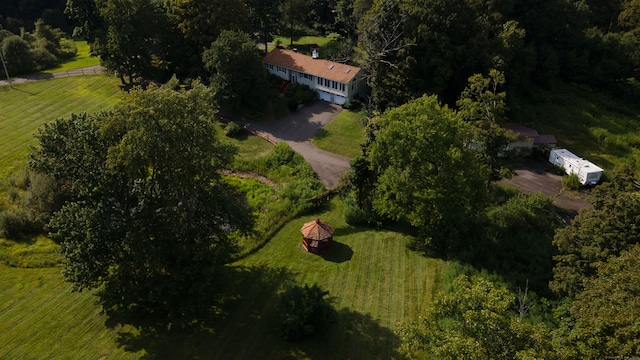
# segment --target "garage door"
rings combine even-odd
[[[325,101],[332,102],[332,94],[329,93],[324,91],[319,91],[319,95],[320,99]]]
[[[346,102],[346,98],[341,96],[335,95],[333,103],[334,102],[335,104],[342,105]]]

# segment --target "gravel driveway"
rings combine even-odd
[[[250,123],[252,129],[267,135],[270,139],[276,142],[284,141],[292,147],[296,152],[300,153],[311,166],[327,188],[332,188],[336,186],[342,174],[349,169],[351,159],[319,149],[310,143],[314,134],[344,110],[339,106],[318,100],[299,110],[280,119],[266,123]]]
[[[535,161],[526,158],[521,165],[515,171],[515,175],[510,179],[501,180],[501,182],[517,188],[526,193],[540,193],[546,197],[553,199],[553,204],[568,211],[569,219],[577,214],[580,209],[591,207],[591,205],[586,199],[587,195],[589,191],[589,187],[584,187],[577,191],[566,191],[562,190],[562,177],[548,172],[543,165]]]

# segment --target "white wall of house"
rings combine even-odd
[[[295,82],[306,85],[317,92],[320,99],[341,105],[348,101],[352,100],[355,94],[359,93],[362,83],[358,75],[348,83],[343,83],[290,69],[267,63],[265,65],[270,74],[276,75],[284,80]]]

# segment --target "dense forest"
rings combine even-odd
[[[183,277],[208,279],[237,255],[233,232],[248,232],[252,225],[246,204],[221,179],[217,171],[231,164],[234,151],[216,140],[208,104],[239,113],[260,112],[269,102],[269,81],[260,56],[277,33],[294,40],[308,34],[331,36],[345,61],[362,67],[372,91],[359,102],[365,113],[366,140],[337,191],[344,201],[346,222],[354,225],[403,228],[416,239],[411,250],[454,262],[460,268],[423,318],[402,326],[402,353],[410,358],[597,358],[640,353],[640,317],[637,312],[640,200],[637,165],[632,159],[608,172],[606,182],[591,190],[589,206],[571,220],[540,195],[527,195],[496,185],[509,172],[515,155],[503,152],[514,136],[504,127],[532,97],[541,92],[553,93],[560,83],[606,93],[628,102],[640,94],[640,1],[504,0],[69,0],[42,3],[17,1],[0,4],[1,26],[12,31],[37,23],[35,35],[47,24],[61,28],[74,23],[73,35],[84,37],[107,70],[118,75],[125,86],[153,80],[169,85],[133,90],[113,111],[58,120],[39,133],[40,146],[32,150],[30,167],[57,187],[51,200],[30,217],[39,231],[50,230],[69,260],[64,275],[79,288],[99,288],[104,308],[164,311],[174,319],[199,313],[199,299],[220,284],[182,282]],[[159,241],[158,258],[149,261],[146,248]],[[216,219],[216,223],[198,221],[198,214]],[[294,157],[283,152],[278,166]],[[196,294],[186,302],[181,297],[186,292]],[[173,260],[171,268],[162,263],[161,258]],[[182,277],[167,280],[168,272]],[[63,10],[69,22],[58,17]],[[314,288],[319,299],[326,295]]]

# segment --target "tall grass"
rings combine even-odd
[[[532,95],[519,105],[517,111],[513,111],[516,121],[535,127],[541,133],[550,133],[555,135],[558,140],[558,146],[566,148],[606,169],[612,169],[615,165],[625,162],[640,163],[640,104],[626,102],[612,95],[573,85],[557,84],[553,91],[534,91]]]

